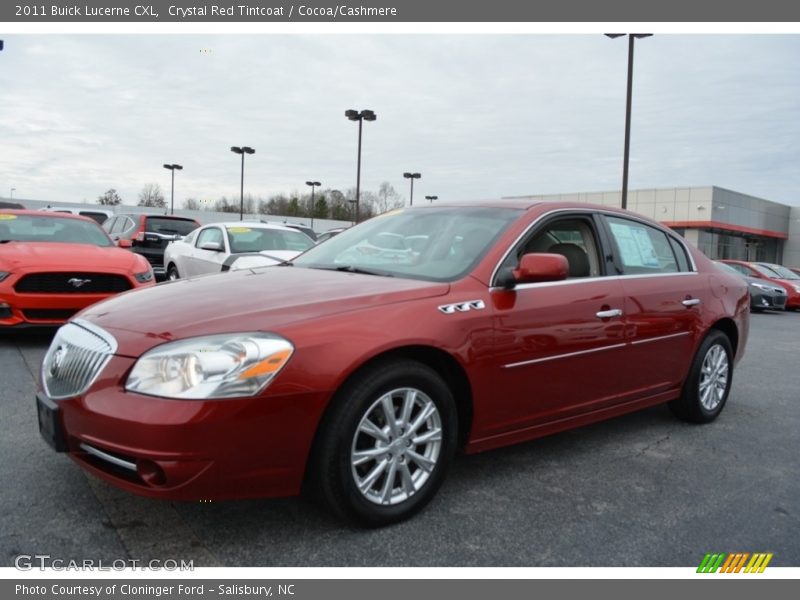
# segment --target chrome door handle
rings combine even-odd
[[[600,311],[596,313],[596,317],[602,319],[617,317],[621,317],[623,313],[621,309],[610,309],[608,310]]]
[[[696,306],[700,304],[701,300],[699,299],[694,298],[692,299],[687,299],[683,301],[682,300],[682,304],[688,308],[689,307]]]

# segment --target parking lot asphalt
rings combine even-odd
[[[428,509],[408,522],[378,530],[353,530],[302,499],[234,501],[207,504],[166,502],[129,495],[84,473],[67,457],[53,453],[38,434],[34,401],[35,377],[53,332],[0,332],[0,424],[0,566],[12,566],[18,554],[47,554],[65,560],[193,560],[196,566],[697,566],[706,552],[774,552],[771,566],[800,566],[800,376],[797,354],[800,337],[800,313],[753,314],[749,347],[735,373],[732,394],[720,418],[706,427],[678,422],[664,406],[505,449],[457,459],[444,486]]]

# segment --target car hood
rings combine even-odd
[[[0,266],[4,270],[30,272],[44,269],[57,271],[62,270],[97,271],[111,270],[120,271],[131,271],[140,260],[138,256],[129,251],[115,247],[101,247],[89,244],[46,242],[11,242],[0,244]]]
[[[113,333],[119,344],[118,354],[136,356],[162,342],[188,337],[238,331],[278,331],[293,323],[393,303],[444,295],[449,291],[450,284],[295,267],[266,267],[192,279],[183,279],[120,295],[87,308],[78,317],[89,321]]]

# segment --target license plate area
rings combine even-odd
[[[36,400],[38,421],[40,434],[49,445],[57,452],[67,452],[66,440],[61,422],[60,408],[53,400],[41,394],[37,394]]]

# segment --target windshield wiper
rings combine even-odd
[[[351,265],[342,265],[338,266],[310,266],[310,268],[352,273],[388,277],[394,277],[393,274],[382,271],[375,271]]]

